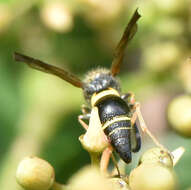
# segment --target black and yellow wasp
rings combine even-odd
[[[110,70],[106,69],[100,69],[94,70],[88,73],[83,81],[74,75],[62,69],[52,65],[47,64],[39,60],[17,53],[14,54],[14,60],[24,62],[34,69],[38,70],[55,75],[75,86],[75,87],[82,88],[85,99],[89,108],[89,111],[86,110],[80,119],[89,119],[91,116],[90,111],[96,106],[98,110],[97,118],[98,116],[103,130],[109,142],[112,147],[119,155],[121,159],[128,163],[130,162],[132,157],[130,153],[139,151],[141,144],[141,140],[139,132],[136,124],[134,115],[136,115],[135,110],[134,101],[132,97],[131,93],[121,94],[120,85],[118,81],[115,77],[119,72],[123,59],[126,48],[129,42],[137,31],[137,25],[136,23],[140,17],[138,11],[136,10],[130,20],[119,43],[118,44],[114,53],[114,57],[111,68]]]

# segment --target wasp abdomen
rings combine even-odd
[[[119,97],[114,96],[116,97],[110,97],[102,100],[95,105],[98,107],[99,116],[102,124],[102,127],[105,133],[110,141],[111,145],[113,146],[116,151],[125,162],[128,163],[131,161],[131,153],[130,134],[131,124],[129,116],[128,118],[129,110],[129,109],[125,101],[124,101]]]
[[[115,96],[113,97],[107,97],[99,102],[94,106],[96,106],[98,107],[99,115],[101,122],[101,123],[105,123],[107,121],[112,119],[116,116],[121,116],[128,115],[130,111],[125,101],[120,98],[120,97]]]
[[[103,124],[103,128],[106,127],[104,130],[105,134],[107,135],[110,142],[116,151],[125,162],[127,163],[131,162],[131,150],[130,135],[130,131],[131,127],[130,121],[128,117],[114,117],[113,119],[109,121],[110,122],[114,122],[109,125],[107,125],[108,122],[106,122],[104,126]],[[125,119],[120,121],[119,120],[119,119]]]

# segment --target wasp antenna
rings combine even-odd
[[[120,71],[120,69],[123,59],[125,51],[126,48],[129,42],[133,37],[135,34],[137,30],[137,24],[136,24],[138,20],[141,16],[138,12],[138,7],[135,11],[128,24],[127,27],[126,27],[122,37],[117,46],[114,53],[114,57],[112,62],[111,71],[111,72],[113,76],[117,75]]]
[[[56,67],[57,66],[50,65],[37,59],[35,59],[31,57],[15,52],[13,56],[14,56],[14,60],[17,61],[23,62],[25,63],[32,68],[43,72],[48,73],[55,75],[64,80],[77,87],[82,88],[83,88],[83,82],[77,77],[71,73],[64,70],[64,69]]]
[[[17,52],[15,52],[14,51],[13,58],[15,61],[19,61],[27,63],[31,58],[30,58],[27,56],[21,54]],[[29,59],[28,60],[28,58],[29,58]],[[33,59],[33,58],[32,57],[32,59]]]

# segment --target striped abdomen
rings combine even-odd
[[[115,150],[126,163],[129,163],[131,160],[131,151],[130,134],[131,124],[130,119],[127,115],[129,114],[129,109],[125,101],[123,101],[120,97],[114,96],[116,97],[110,97],[102,100],[98,103],[96,105],[98,108],[99,115],[102,125],[104,132],[107,136]]]

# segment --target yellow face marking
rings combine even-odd
[[[129,117],[125,116],[119,116],[121,117],[116,117],[111,120],[107,121],[103,126],[102,128],[103,130],[110,126],[112,124],[119,121],[131,120]]]
[[[109,96],[116,96],[120,97],[120,95],[117,90],[116,90],[112,88],[110,88],[110,89],[102,91],[98,93],[94,93],[92,96],[91,101],[91,106],[94,107],[97,102],[101,100],[101,99],[106,97]]]
[[[110,132],[108,136],[111,136],[115,131],[120,130],[130,130],[132,128],[130,127],[121,127],[117,128]]]

